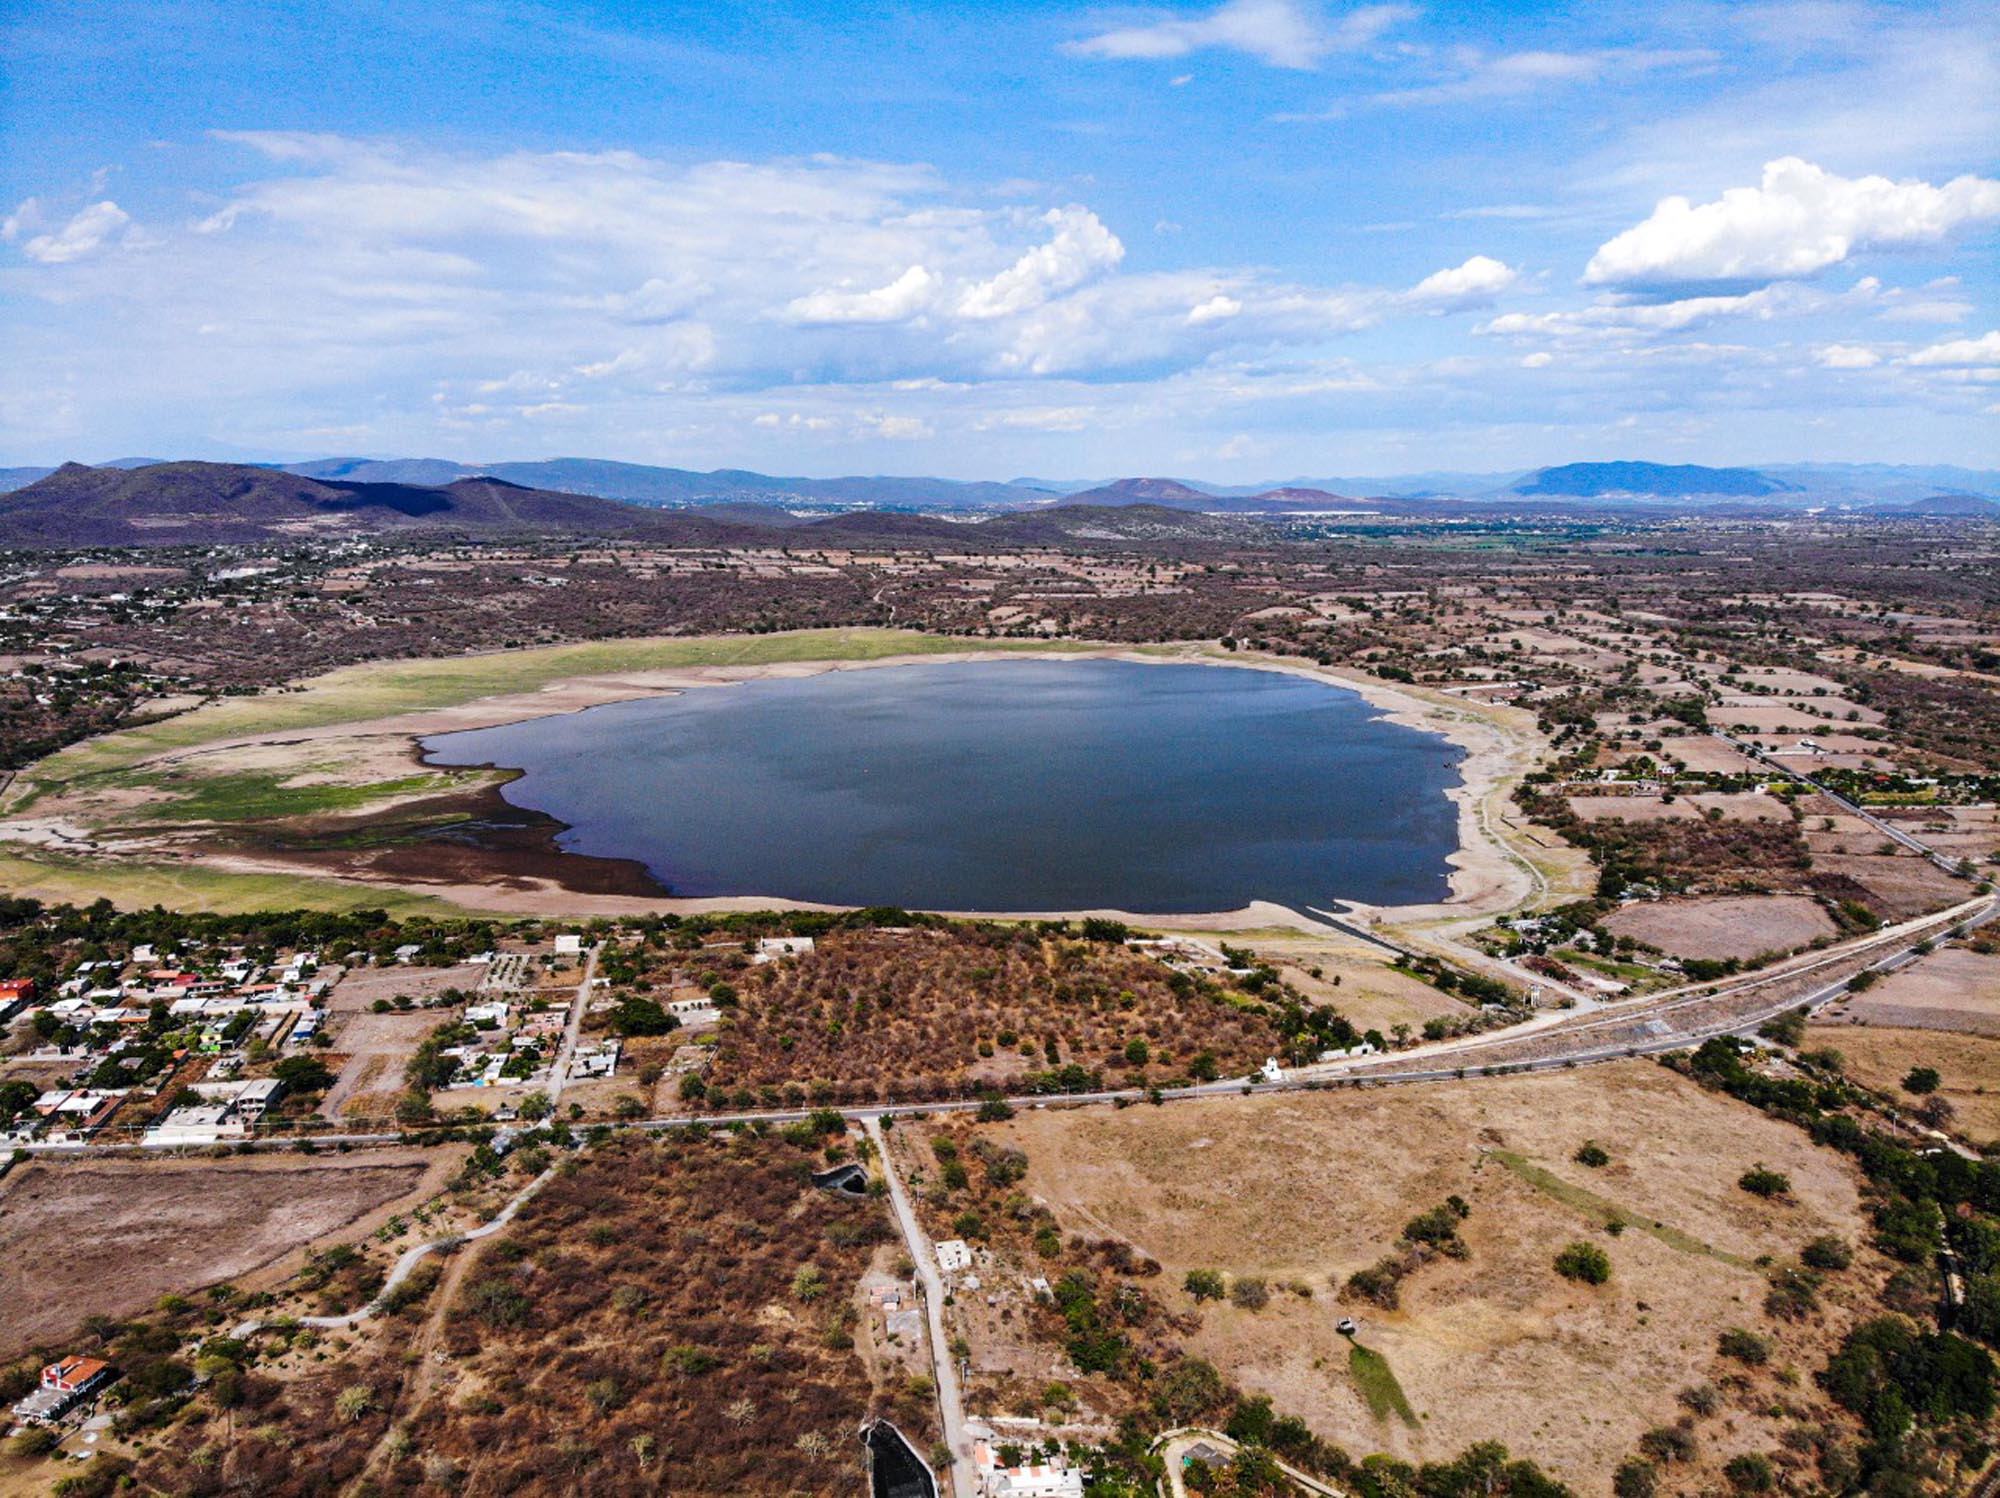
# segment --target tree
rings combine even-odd
[[[1608,1255],[1599,1247],[1588,1242],[1578,1241],[1570,1244],[1559,1253],[1554,1262],[1555,1270],[1565,1278],[1592,1285],[1602,1285],[1610,1279],[1612,1268]]]
[[[1942,1078],[1937,1070],[1930,1067],[1918,1066],[1911,1069],[1902,1080],[1901,1084],[1904,1090],[1914,1095],[1922,1096],[1934,1093],[1941,1084]]]
[[[370,1385],[352,1384],[341,1389],[335,1400],[335,1412],[343,1420],[349,1422],[357,1421],[374,1407],[374,1393]]]
[[[1603,1167],[1610,1162],[1610,1154],[1593,1140],[1587,1140],[1575,1153],[1573,1157],[1577,1163],[1593,1168]]]
[[[614,1033],[624,1037],[664,1035],[680,1027],[679,1019],[667,1013],[657,1001],[636,995],[624,999],[613,1008],[610,1015],[610,1026]]]
[[[1167,1367],[1154,1382],[1153,1403],[1158,1414],[1172,1425],[1192,1424],[1209,1415],[1227,1401],[1228,1390],[1217,1370],[1208,1362],[1198,1359],[1181,1359]]]

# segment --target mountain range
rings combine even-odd
[[[1324,516],[1838,512],[2000,518],[2000,473],[1888,468],[1763,470],[1626,462],[1566,464],[1516,476],[1496,489],[1401,494],[1361,480],[1229,489],[1165,477],[1125,478],[1083,487],[910,478],[785,479],[735,469],[709,473],[572,459],[472,468],[442,460],[334,459],[285,467],[130,459],[98,466],[0,470],[12,485],[0,494],[0,547],[226,544],[427,530],[446,535],[626,535],[703,545],[809,528],[818,540],[947,539],[977,519],[985,542],[1229,534],[1228,521]]]

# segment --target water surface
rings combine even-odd
[[[1298,676],[1251,669],[1086,660],[962,662],[876,668],[711,688],[425,740],[430,763],[519,768],[505,798],[568,824],[558,841],[566,851],[640,861],[677,896],[759,895],[827,903],[996,912],[1109,908],[1160,914],[1236,909],[1257,898],[1301,909],[1325,909],[1342,900],[1398,905],[1443,899],[1457,839],[1457,812],[1444,792],[1458,784],[1459,749],[1439,736],[1386,721],[1355,692]]]

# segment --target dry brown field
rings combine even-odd
[[[1869,904],[1885,921],[1900,921],[1968,899],[1973,886],[1956,879],[1917,854],[1852,854],[1821,851],[1810,834],[1807,845],[1812,848],[1815,874],[1842,874],[1863,886],[1870,894]]]
[[[1768,952],[1788,951],[1837,931],[1836,925],[1815,900],[1802,896],[1731,896],[1708,899],[1658,901],[1627,906],[1606,918],[1602,924],[1616,936],[1629,936],[1682,958],[1748,958]]]
[[[1943,1081],[1938,1092],[1956,1113],[1951,1127],[1977,1145],[2000,1140],[2000,1037],[1931,1030],[1835,1022],[1808,1026],[1809,1047],[1829,1047],[1842,1053],[1845,1072],[1863,1084],[1910,1105],[1918,1101],[1902,1090],[1901,1081],[1914,1066],[1937,1069]]]
[[[1160,1283],[1175,1290],[1190,1267],[1268,1276],[1274,1295],[1261,1313],[1212,1304],[1186,1347],[1358,1454],[1384,1449],[1414,1459],[1443,1458],[1475,1440],[1499,1439],[1586,1493],[1607,1491],[1611,1471],[1646,1429],[1675,1419],[1677,1390],[1719,1376],[1714,1339],[1729,1326],[1750,1326],[1776,1338],[1775,1366],[1815,1367],[1865,1298],[1856,1285],[1831,1287],[1825,1322],[1772,1328],[1761,1309],[1765,1281],[1751,1261],[1764,1253],[1784,1258],[1817,1234],[1865,1235],[1856,1180],[1847,1162],[1802,1135],[1648,1062],[1418,1089],[1263,1096],[1193,1107],[1024,1113],[999,1132],[1029,1155],[1028,1186],[1070,1231],[1123,1237],[1167,1268]],[[1463,1230],[1471,1258],[1430,1263],[1404,1282],[1402,1308],[1392,1313],[1334,1298],[1334,1286],[1390,1250],[1406,1220],[1455,1192],[1472,1206]],[[1348,1313],[1361,1319],[1360,1343],[1385,1355],[1419,1417],[1415,1426],[1373,1418],[1347,1372],[1348,1350],[1334,1323]],[[1704,1428],[1704,1462],[1773,1445],[1776,1432],[1749,1392],[1723,1423]],[[1608,1286],[1584,1289],[1553,1274],[1553,1255],[1577,1238],[1603,1245],[1615,1267]],[[1764,1203],[1734,1185],[1758,1161],[1790,1175],[1793,1199]],[[1591,1195],[1565,1200],[1526,1179],[1494,1152],[1506,1152]],[[1678,1233],[1678,1248],[1636,1225],[1614,1237],[1603,1230],[1606,1205]],[[1588,1138],[1610,1151],[1613,1164],[1592,1172],[1570,1158]],[[1296,1280],[1309,1298],[1278,1288]]]
[[[37,1164],[17,1169],[0,1188],[0,1317],[0,1357],[14,1355],[43,1338],[68,1331],[87,1315],[128,1315],[170,1291],[184,1293],[247,1274],[387,1208],[417,1201],[434,1190],[460,1157],[459,1151],[400,1151],[302,1160],[297,1157]]]
[[[1983,953],[1966,946],[1947,946],[1890,975],[1865,992],[1842,999],[1836,1012],[1859,1023],[1962,1031],[2000,1036],[2000,954]]]

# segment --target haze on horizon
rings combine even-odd
[[[1580,459],[2000,463],[2000,34],[1988,4],[1799,3],[1461,7],[1254,0],[1156,6],[787,4],[271,3],[22,0],[0,25],[9,88],[0,133],[0,464],[124,455],[284,458],[353,453],[495,461],[567,455],[805,475],[887,472],[974,478],[1180,472],[1226,482],[1290,474],[1522,469]]]

